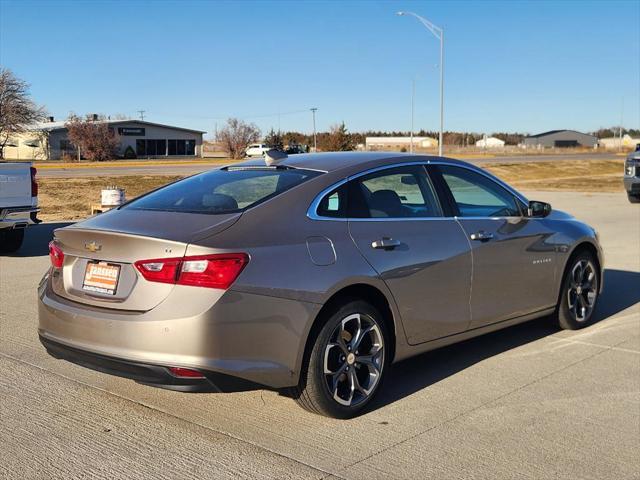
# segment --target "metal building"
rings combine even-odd
[[[527,148],[560,148],[583,147],[596,148],[598,144],[598,140],[595,136],[571,130],[553,130],[534,135],[528,136],[523,141],[523,145]]]
[[[100,120],[96,118],[95,122],[106,123],[118,141],[117,155],[122,157],[130,146],[137,158],[180,157],[201,157],[202,151],[203,131],[196,130],[139,120]],[[4,157],[10,159],[53,160],[67,158],[75,158],[76,154],[75,147],[68,141],[66,122],[62,121],[55,121],[51,116],[48,122],[36,124],[26,132],[11,138],[4,150]]]

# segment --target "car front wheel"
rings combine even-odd
[[[627,195],[630,203],[640,203],[640,195],[628,193]]]
[[[358,299],[347,303],[329,316],[316,338],[301,376],[301,383],[294,391],[294,397],[300,406],[314,413],[337,418],[350,418],[360,413],[372,399],[380,387],[388,360],[387,337],[382,315],[371,305]]]
[[[599,289],[599,279],[596,260],[590,252],[582,251],[573,257],[566,272],[557,309],[558,322],[561,328],[574,330],[582,328],[590,324],[597,301]]]

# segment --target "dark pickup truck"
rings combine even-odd
[[[629,154],[626,159],[624,173],[624,185],[627,192],[628,198],[631,203],[640,203],[640,144],[636,147],[636,151]]]

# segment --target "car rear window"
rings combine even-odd
[[[121,208],[128,209],[153,210],[192,213],[223,214],[241,211],[277,195],[319,174],[319,172],[298,169],[242,168],[230,168],[206,172],[168,185],[126,204]]]

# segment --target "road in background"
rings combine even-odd
[[[39,177],[64,177],[69,178],[101,176],[140,175],[190,175],[211,169],[227,163],[223,161],[218,161],[191,163],[183,163],[164,160],[162,162],[150,160],[149,165],[118,165],[113,162],[106,166],[98,164],[88,167],[56,168],[54,164],[47,164],[45,168],[40,168],[38,172]],[[583,161],[596,159],[601,160],[621,160],[625,158],[612,153],[598,154],[536,155],[506,156],[499,156],[484,158],[473,158],[466,160],[472,163],[480,165],[488,163],[511,163],[557,161]],[[460,156],[465,159],[465,154]],[[454,154],[450,155],[455,158]]]
[[[289,399],[265,390],[230,394],[187,394],[156,389],[50,358],[37,340],[36,286],[48,266],[47,245],[53,229],[64,224],[44,224],[28,229],[25,246],[14,256],[0,258],[0,478],[97,478],[101,479],[246,478],[334,478],[353,479],[474,478],[565,479],[640,478],[640,283],[640,206],[629,204],[623,194],[589,194],[566,192],[524,192],[531,198],[544,200],[587,221],[598,229],[606,255],[605,291],[596,308],[597,323],[580,331],[559,331],[543,318],[404,361],[394,366],[371,412],[349,421],[328,419],[302,411]]]

